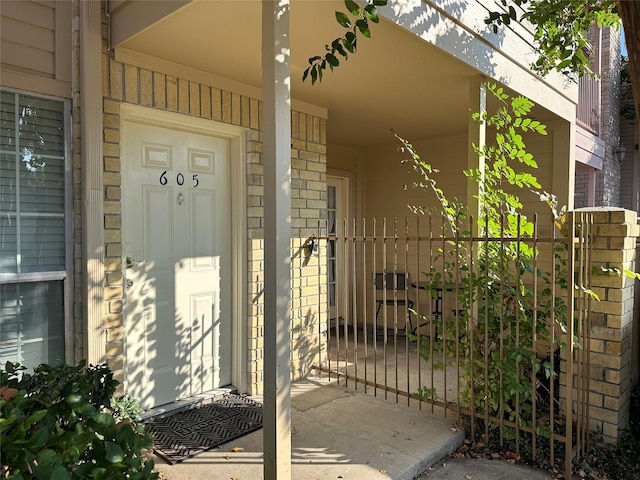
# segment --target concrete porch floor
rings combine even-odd
[[[458,393],[463,387],[464,383],[458,370],[455,358],[447,357],[434,353],[428,362],[419,355],[418,341],[409,341],[404,334],[395,334],[392,330],[376,332],[375,336],[369,331],[365,336],[362,329],[358,329],[357,338],[354,339],[353,329],[349,331],[347,337],[342,332],[339,336],[332,330],[328,344],[328,353],[322,358],[324,367],[341,375],[341,382],[356,390],[377,391],[377,396],[384,396],[384,390],[405,392],[398,400],[399,403],[407,403],[406,395],[412,395],[422,388],[426,388],[432,391],[435,399],[446,404],[458,403]],[[431,411],[431,405],[424,403],[422,408]],[[351,379],[359,379],[358,384]],[[396,394],[388,393],[391,397]],[[368,384],[365,389],[365,380]]]
[[[362,479],[388,478],[411,480],[437,461],[455,450],[464,441],[464,431],[455,426],[455,419],[422,410],[372,395],[346,388],[324,377],[294,382],[291,391],[292,435],[291,476],[293,480]],[[154,457],[158,471],[169,480],[231,480],[257,480],[263,478],[262,430],[253,433],[175,465],[167,465],[161,458]]]

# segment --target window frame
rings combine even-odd
[[[51,271],[20,273],[0,273],[0,284],[13,284],[58,281],[63,281],[64,354],[65,362],[69,364],[74,364],[74,341],[75,337],[73,315],[74,275],[73,271],[75,243],[74,226],[73,189],[72,135],[71,104],[68,99],[5,87],[0,85],[0,90],[12,94],[14,98],[27,97],[34,97],[61,103],[63,107],[64,155],[64,194],[65,264],[65,271]]]

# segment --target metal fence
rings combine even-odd
[[[328,291],[328,341],[316,368],[324,374],[339,377],[346,385],[450,417],[469,427],[471,436],[497,442],[504,448],[552,466],[563,463],[569,478],[572,459],[581,455],[588,444],[589,385],[590,221],[586,215],[570,214],[561,229],[552,226],[540,227],[536,218],[526,235],[506,236],[508,223],[521,219],[504,219],[502,234],[492,238],[473,233],[473,228],[451,235],[445,217],[421,216],[399,219],[365,219],[320,225],[317,236],[326,248]],[[558,232],[575,232],[564,236]]]

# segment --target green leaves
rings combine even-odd
[[[492,26],[493,32],[497,34],[499,25],[509,25],[513,19],[513,21],[517,21],[517,14],[515,9],[512,4],[508,8],[507,12],[502,13],[500,12],[489,12],[489,16],[485,20],[485,24]],[[515,0],[514,3],[520,5],[527,2],[525,0]],[[506,6],[506,1],[502,0],[503,5]]]
[[[0,378],[4,389],[11,389],[14,394],[7,400],[0,401],[0,462],[9,469],[2,472],[9,478],[33,478],[40,480],[83,478],[103,479],[126,478],[143,480],[158,478],[152,470],[154,464],[142,456],[142,449],[152,447],[152,440],[144,425],[133,423],[130,419],[139,409],[133,399],[121,397],[114,402],[118,405],[118,421],[108,409],[118,382],[113,379],[112,373],[106,365],[86,367],[84,363],[74,366],[63,365],[55,367],[47,365],[37,366],[32,373],[26,373],[22,367],[7,362],[6,370],[0,370]]]
[[[527,151],[523,136],[520,132],[527,133],[531,132],[546,136],[546,126],[539,121],[529,117],[535,104],[526,97],[518,96],[511,98],[505,93],[503,88],[491,83],[486,89],[498,100],[499,105],[494,114],[485,116],[487,125],[496,128],[495,145],[486,145],[481,149],[476,148],[477,153],[482,156],[488,166],[483,172],[477,172],[473,175],[466,175],[481,182],[481,191],[487,191],[482,200],[485,207],[490,209],[491,218],[497,219],[499,214],[506,210],[499,205],[507,206],[507,211],[513,211],[522,208],[521,202],[515,195],[502,190],[499,186],[503,182],[522,188],[539,189],[541,185],[532,170],[537,169],[538,165],[532,154]],[[509,162],[515,161],[531,169],[527,171],[517,171]],[[475,114],[474,118],[480,122],[480,115]]]
[[[361,34],[366,37],[368,38],[372,37],[369,29],[368,22],[364,19],[358,19],[356,23],[356,25]]]
[[[76,404],[81,402],[82,401],[82,397],[81,395],[76,393],[72,393],[65,398],[65,401],[70,404]]]
[[[369,20],[374,23],[379,23],[379,19],[378,15],[377,10],[374,5],[368,5],[365,7],[365,11],[368,19]],[[386,3],[385,1],[383,4]]]
[[[534,428],[534,410],[540,419],[540,405],[533,402],[538,382],[557,377],[557,366],[553,362],[553,356],[538,358],[539,349],[535,342],[555,342],[555,349],[563,347],[558,335],[551,337],[551,331],[566,331],[567,303],[559,291],[567,288],[566,264],[561,261],[565,252],[555,253],[554,276],[537,268],[538,246],[533,239],[537,226],[522,213],[524,200],[519,197],[533,192],[552,209],[557,223],[565,211],[557,209],[557,198],[539,190],[541,186],[534,172],[539,166],[525,144],[530,137],[546,134],[545,126],[533,117],[534,103],[524,97],[512,97],[495,84],[486,87],[498,106],[490,113],[473,113],[472,119],[487,126],[487,144],[473,147],[481,159],[480,167],[463,172],[470,180],[478,182],[478,198],[481,215],[477,220],[478,232],[471,234],[462,227],[468,221],[466,209],[455,200],[450,200],[436,182],[437,170],[419,155],[409,142],[396,135],[401,143],[401,149],[411,157],[406,160],[422,178],[413,184],[438,198],[436,213],[444,218],[441,232],[443,247],[438,248],[437,266],[422,273],[422,281],[438,284],[447,281],[459,285],[455,314],[438,319],[439,333],[420,337],[420,355],[437,366],[436,358],[455,357],[464,375],[465,390],[460,395],[465,407],[512,420],[518,419],[522,427]],[[436,393],[423,388],[415,394],[418,399],[431,400]],[[538,279],[538,288],[534,295],[531,285],[533,277]],[[414,207],[415,212],[426,212],[426,207]],[[432,321],[429,315],[423,315],[422,322]],[[479,237],[472,247],[470,237]],[[425,289],[427,295],[434,295],[433,290]]]
[[[50,479],[53,480],[69,480],[72,478],[71,476],[62,466],[58,465],[51,471],[51,475]]]
[[[519,117],[514,120],[514,126],[519,128],[526,132],[532,130],[542,135],[546,135],[547,134],[545,125],[543,125],[538,121],[527,118],[523,120],[523,119]]]
[[[342,43],[347,50],[351,53],[354,53],[356,49],[357,39],[357,38],[355,33],[350,31],[345,34],[345,37]],[[342,56],[344,56],[346,59],[347,55],[346,54]]]
[[[359,16],[361,13],[360,5],[354,1],[352,0],[345,0],[345,5],[346,7],[353,16]]]
[[[124,461],[125,455],[123,449],[117,444],[113,442],[109,441],[105,442],[106,448],[105,458],[112,463],[118,463]]]
[[[342,27],[347,30],[344,35],[333,40],[330,45],[325,45],[326,52],[323,56],[317,55],[308,58],[309,65],[303,73],[302,81],[310,77],[313,85],[317,81],[321,81],[323,74],[327,67],[332,70],[340,65],[340,59],[347,60],[349,54],[355,53],[357,49],[357,39],[358,33],[366,38],[371,38],[370,23],[379,23],[377,7],[386,5],[388,0],[370,0],[363,9],[355,0],[345,0],[345,5],[347,12],[335,11],[336,22]]]
[[[331,54],[327,54],[326,59],[328,64],[332,67],[338,66],[339,65],[339,61],[335,55]]]
[[[345,28],[352,28],[351,18],[347,15],[341,12],[335,12],[336,19],[339,24]]]
[[[531,67],[537,72],[545,75],[554,70],[570,77],[592,75],[591,62],[586,53],[591,47],[586,33],[593,24],[610,27],[621,25],[617,10],[617,0],[553,0],[501,0],[502,5],[509,8],[505,11],[490,11],[484,23],[492,28],[493,33],[498,33],[500,27],[508,26],[515,21],[528,21],[534,26],[534,36],[536,52],[538,57]]]
[[[632,271],[628,269],[624,269],[623,271],[624,275],[630,278],[635,279],[639,279],[640,281],[640,273]]]

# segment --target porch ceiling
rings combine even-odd
[[[327,72],[322,83],[312,86],[310,81],[302,82],[302,75],[310,56],[323,53],[325,44],[342,33],[334,17],[335,10],[344,10],[344,1],[322,0],[293,0],[291,8],[291,62],[293,98],[326,108],[329,116],[327,132],[328,142],[355,147],[377,146],[393,142],[390,129],[413,141],[463,133],[467,129],[469,88],[467,79],[476,73],[473,69],[385,19],[372,29],[372,38],[359,40],[357,55],[352,56],[333,73]],[[245,83],[257,87],[261,87],[261,2],[254,0],[213,1],[197,0],[190,2],[115,46],[122,47]],[[110,22],[125,21],[114,11]]]

